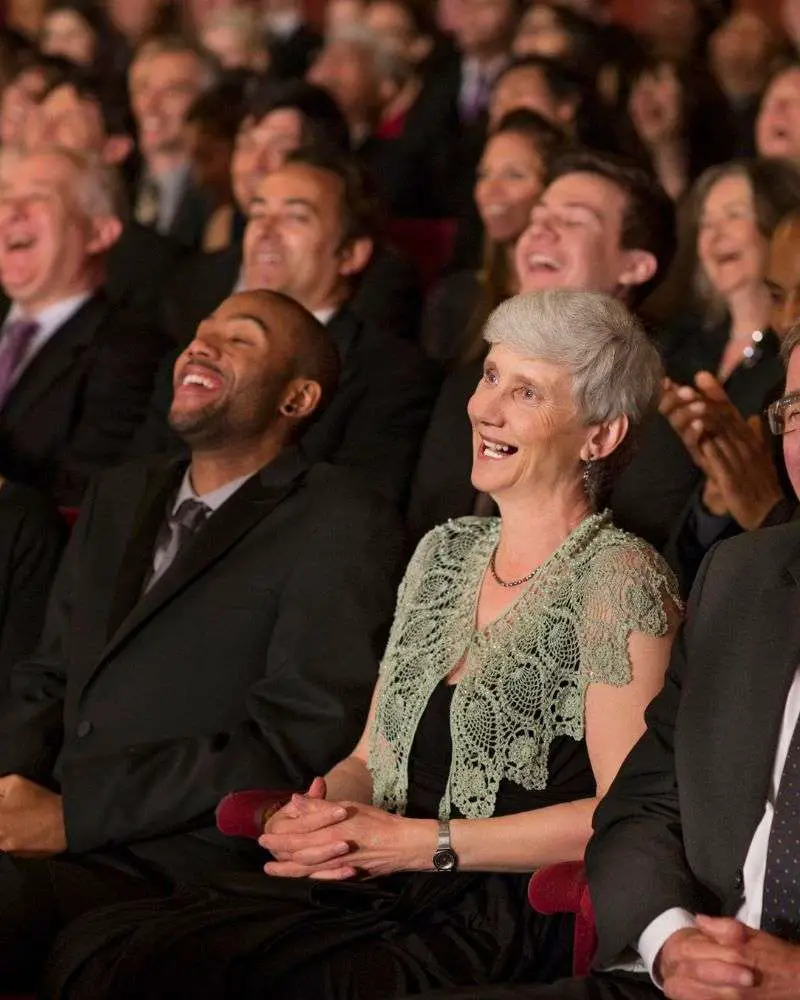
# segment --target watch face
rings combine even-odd
[[[451,871],[455,869],[457,861],[457,856],[453,850],[448,848],[444,848],[440,850],[437,850],[432,859],[435,870],[440,871]]]

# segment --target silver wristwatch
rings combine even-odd
[[[436,871],[451,872],[456,869],[458,861],[458,857],[451,844],[450,831],[450,820],[440,820],[438,826],[438,836],[437,847],[432,860],[433,866]]]

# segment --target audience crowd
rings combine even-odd
[[[327,1000],[434,997],[467,1000],[780,1000],[800,997],[800,562],[800,43],[800,0],[640,0],[629,24],[610,0],[329,0],[316,12],[295,0],[8,0],[0,45],[0,993],[64,1000]],[[573,915],[537,913],[527,902],[532,871],[584,861],[599,940],[592,973],[572,979]]]

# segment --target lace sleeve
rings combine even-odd
[[[670,627],[670,608],[682,612],[683,607],[674,575],[662,557],[646,543],[620,532],[623,542],[606,548],[595,557],[584,581],[584,611],[580,623],[581,670],[585,683],[601,683],[624,687],[631,679],[631,666],[628,643],[631,634],[637,631],[651,636],[664,636]]]

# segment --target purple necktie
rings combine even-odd
[[[39,325],[36,321],[25,319],[18,319],[7,324],[0,337],[0,408],[3,407],[14,384],[14,377],[31,341],[39,329]]]

